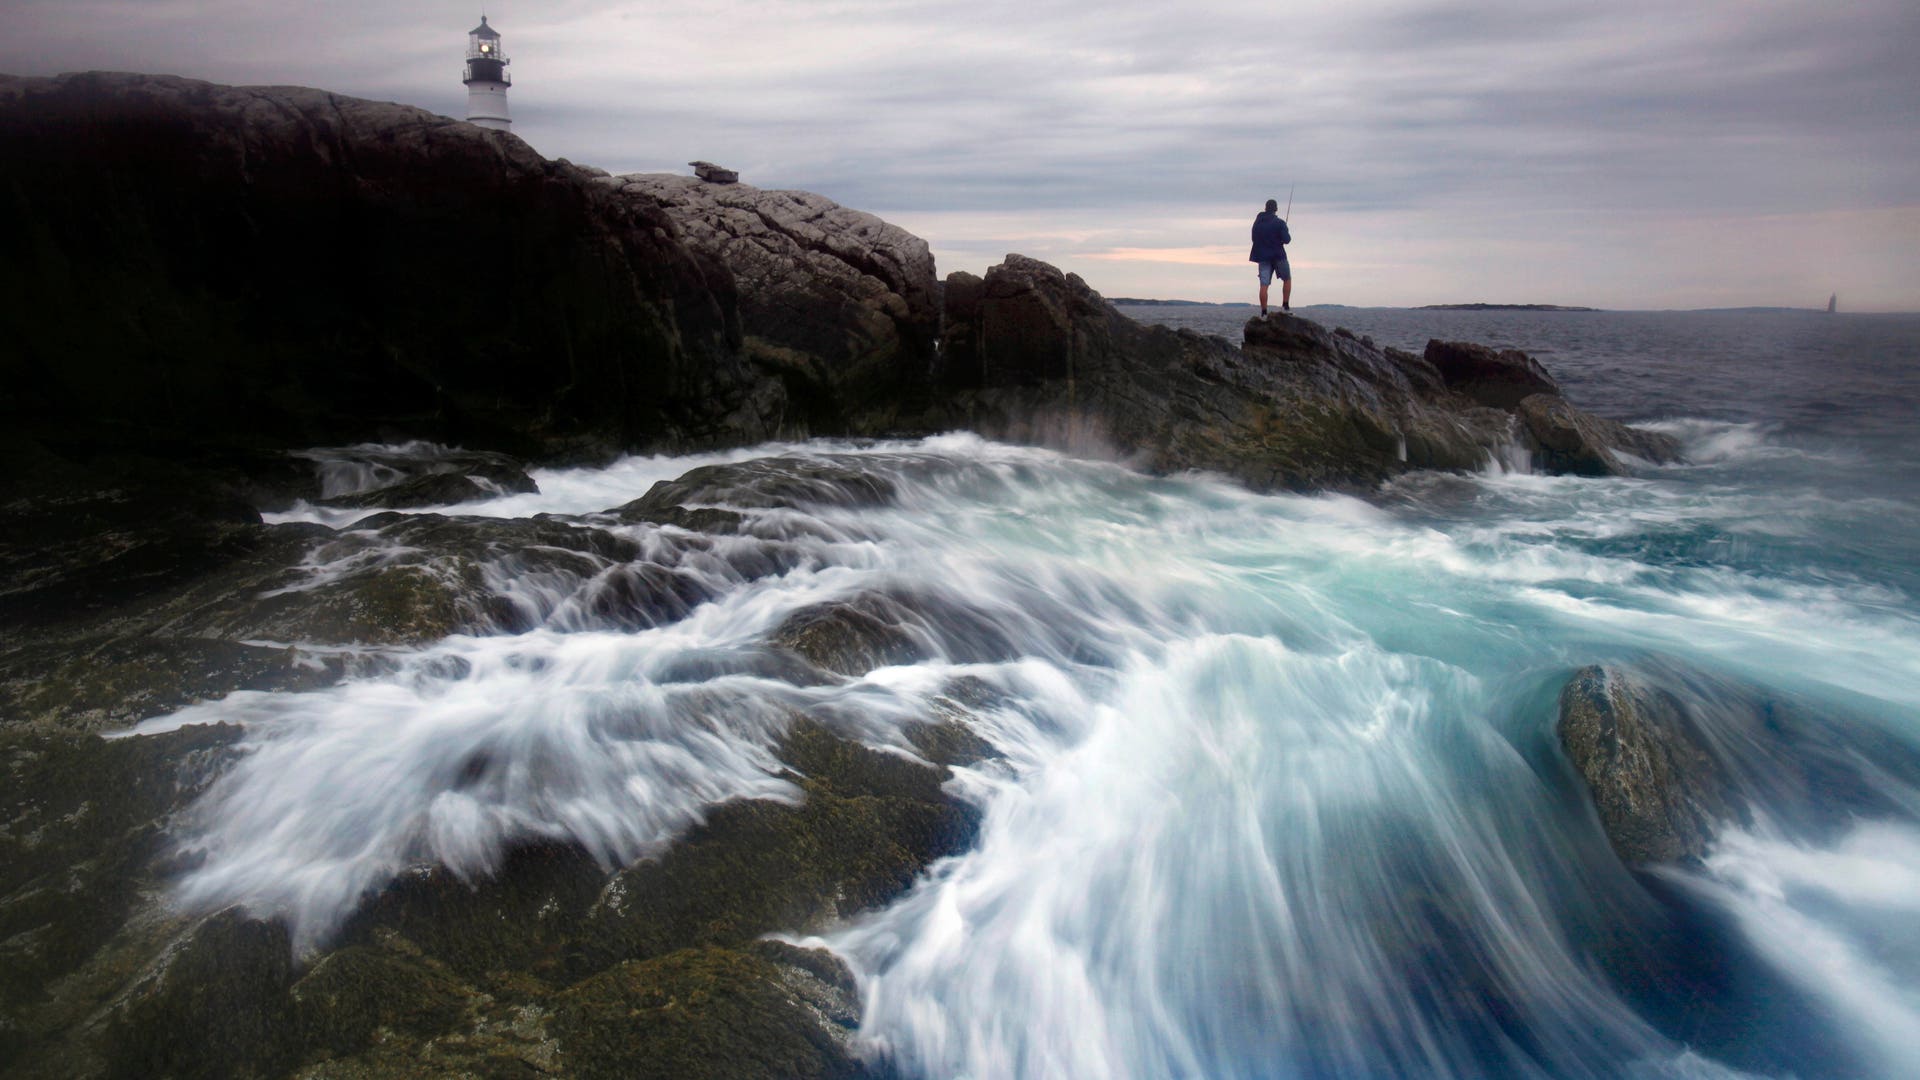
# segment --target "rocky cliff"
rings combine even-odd
[[[732,441],[776,428],[780,407],[741,357],[731,274],[681,243],[663,210],[595,187],[583,170],[541,158],[517,138],[410,108],[298,88],[231,88],[167,77],[93,74],[44,79],[0,78],[0,248],[0,319],[10,329],[0,369],[9,387],[7,423],[82,454],[105,443],[295,446],[404,434],[543,453],[585,436],[620,444]]]
[[[415,110],[298,88],[231,88],[166,77],[92,74],[0,81],[0,447],[0,770],[0,1059],[18,1076],[418,1075],[424,1061],[449,1074],[860,1075],[847,1043],[859,1016],[846,970],[828,955],[757,939],[811,928],[900,894],[929,863],[970,843],[974,813],[942,788],[948,766],[994,754],[961,722],[982,692],[958,679],[934,713],[906,726],[918,763],[796,717],[772,751],[800,800],[731,802],[655,858],[609,868],[574,844],[527,843],[485,881],[463,882],[432,866],[373,893],[323,951],[295,960],[287,927],[267,913],[174,911],[163,898],[182,856],[166,844],[172,826],[239,756],[240,733],[217,725],[111,742],[95,734],[238,691],[312,691],[378,669],[384,653],[460,634],[515,634],[552,617],[488,584],[531,576],[569,593],[571,625],[614,633],[670,623],[711,597],[713,582],[786,573],[787,546],[744,542],[741,507],[883,506],[892,493],[872,476],[774,461],[697,470],[626,505],[566,520],[455,518],[406,510],[533,484],[517,461],[758,442],[783,435],[916,435],[956,428],[1121,456],[1153,470],[1218,470],[1257,488],[1366,488],[1409,468],[1467,469],[1516,450],[1551,468],[1606,473],[1673,452],[1669,443],[1578,412],[1529,358],[1440,343],[1414,357],[1293,317],[1249,321],[1241,343],[1132,323],[1077,278],[1021,256],[937,287],[925,242],[814,195],[663,176],[621,176],[541,158],[516,138]],[[925,589],[826,604],[795,616],[765,644],[766,675],[812,685],[888,663],[977,625],[960,601]],[[259,510],[294,499],[385,511],[346,530],[263,523]],[[426,438],[468,448],[343,446]]]
[[[1249,322],[1244,345],[1133,324],[1074,276],[1014,255],[981,277],[950,276],[943,309],[925,241],[817,196],[672,176],[621,176],[541,158],[517,138],[408,108],[297,88],[232,88],[168,77],[90,74],[44,79],[1,78],[0,316],[11,329],[0,371],[12,392],[1,407],[17,447],[88,460],[107,447],[175,458],[406,436],[536,456],[748,443],[779,435],[911,435],[968,425],[996,435],[1115,451],[1154,469],[1215,468],[1261,488],[1364,487],[1406,468],[1471,468],[1515,445],[1552,471],[1618,472],[1618,451],[1659,459],[1673,447],[1572,409],[1543,371],[1500,382],[1533,361],[1459,346],[1416,359],[1293,318]]]

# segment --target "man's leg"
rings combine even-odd
[[[1269,285],[1263,282],[1259,288],[1259,299],[1261,315],[1265,316],[1267,313]]]
[[[1291,277],[1283,278],[1283,287],[1282,306],[1283,310],[1290,311]],[[1265,290],[1263,288],[1263,307],[1264,305],[1264,294]]]

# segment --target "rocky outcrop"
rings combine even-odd
[[[1193,333],[1139,325],[1123,316],[1076,276],[1015,254],[981,278],[956,273],[947,280],[944,331],[936,381],[946,392],[928,424],[966,426],[996,436],[1116,453],[1155,470],[1204,469],[1229,474],[1258,489],[1368,488],[1409,468],[1468,469],[1480,467],[1512,446],[1543,448],[1541,463],[1560,471],[1622,472],[1614,447],[1654,460],[1669,460],[1678,450],[1669,440],[1584,414],[1565,402],[1544,370],[1522,354],[1495,354],[1477,347],[1439,346],[1426,358],[1387,349],[1298,317],[1255,318],[1245,326],[1243,346]]]
[[[1671,659],[1650,657],[1634,665],[1589,666],[1574,673],[1560,692],[1556,731],[1561,747],[1587,789],[1604,832],[1621,859],[1630,864],[1649,864],[1702,856],[1722,828],[1749,824],[1759,812],[1772,828],[1819,843],[1831,843],[1834,833],[1870,817],[1906,818],[1913,812],[1905,794],[1920,782],[1920,755],[1865,720],[1818,714],[1746,683],[1708,674]]]
[[[1723,766],[1710,754],[1680,703],[1673,696],[1643,687],[1625,673],[1590,666],[1577,672],[1561,691],[1558,729],[1560,741],[1588,788],[1607,835],[1620,857],[1630,863],[1660,862],[1703,853],[1719,822],[1733,816],[1735,806]]]
[[[16,194],[0,205],[0,316],[19,330],[0,364],[10,389],[0,419],[31,453],[87,463],[117,449],[203,463],[273,450],[404,436],[555,459],[594,459],[622,449],[753,443],[776,435],[910,435],[968,426],[996,436],[1120,454],[1153,469],[1215,469],[1260,488],[1367,487],[1408,468],[1474,468],[1508,445],[1530,450],[1550,470],[1618,473],[1622,453],[1660,460],[1672,446],[1584,415],[1562,401],[1551,378],[1526,356],[1442,343],[1413,358],[1293,317],[1251,321],[1242,344],[1133,324],[1072,274],[1014,255],[982,277],[953,275],[941,296],[927,243],[874,217],[810,194],[668,175],[621,176],[541,158],[514,137],[407,108],[296,88],[232,88],[167,77],[92,74],[43,79],[0,78],[0,181]],[[484,482],[434,477],[362,501],[390,507],[491,493]]]
[[[1497,351],[1474,343],[1430,341],[1423,358],[1438,374],[1446,387],[1480,404],[1510,410],[1525,398],[1537,394],[1560,395],[1560,387],[1540,364],[1523,352],[1516,350]]]
[[[89,455],[110,447],[314,446],[401,435],[543,454],[589,438],[620,445],[737,442],[766,436],[779,426],[780,393],[741,359],[730,273],[682,244],[663,210],[592,183],[590,172],[540,157],[517,138],[411,108],[293,87],[227,87],[165,76],[96,74],[0,79],[0,189],[0,321],[10,329],[0,375],[9,388],[0,421],[58,451]]]
[[[790,434],[835,434],[882,431],[898,426],[904,405],[922,396],[939,323],[934,262],[926,242],[870,214],[842,207],[818,195],[662,174],[634,174],[599,181],[637,204],[665,211],[688,246],[726,266],[736,278],[746,357],[782,382],[791,404],[786,420]]]

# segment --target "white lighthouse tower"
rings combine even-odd
[[[469,32],[469,45],[462,79],[469,91],[467,121],[483,127],[504,131],[510,130],[511,122],[507,100],[507,90],[511,80],[506,68],[510,61],[504,53],[499,34],[489,26],[483,14],[479,26]]]

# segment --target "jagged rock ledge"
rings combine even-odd
[[[1579,413],[1544,379],[1541,400],[1486,400],[1443,373],[1444,352],[1417,359],[1327,331],[1302,318],[1250,321],[1243,346],[1132,323],[1072,274],[1014,255],[981,278],[960,272],[939,285],[925,241],[815,195],[671,176],[623,176],[542,158],[515,137],[404,107],[292,87],[226,87],[170,77],[99,74],[0,79],[0,178],[15,195],[0,206],[11,257],[0,261],[0,317],[19,330],[0,366],[14,392],[0,408],[17,452],[83,464],[115,453],[222,466],[252,478],[284,450],[373,439],[424,438],[547,460],[824,435],[913,435],[967,425],[998,436],[1116,452],[1153,469],[1215,468],[1259,488],[1366,487],[1407,468],[1473,468],[1516,441],[1549,470],[1617,472],[1619,451],[1661,460],[1673,446]]]

